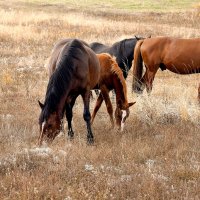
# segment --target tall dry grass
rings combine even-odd
[[[131,93],[131,83],[132,77],[130,72],[127,82],[129,99],[138,101],[131,110],[131,114],[127,121],[124,134],[111,129],[108,115],[104,106],[100,109],[93,126],[95,141],[95,146],[86,146],[86,129],[82,114],[83,107],[81,99],[77,101],[74,110],[74,117],[73,124],[75,132],[74,141],[68,141],[66,134],[61,133],[49,147],[38,148],[36,144],[38,136],[38,117],[40,112],[37,100],[43,100],[48,80],[47,74],[44,67],[45,61],[50,54],[53,44],[60,38],[78,37],[88,42],[97,41],[109,44],[124,38],[133,37],[133,35],[153,36],[164,35],[179,37],[199,37],[199,19],[196,11],[180,13],[166,13],[162,14],[156,13],[109,13],[105,15],[88,9],[88,12],[68,11],[56,5],[52,7],[31,7],[25,4],[14,5],[10,4],[8,10],[3,3],[0,10],[0,131],[0,195],[2,199],[152,199],[200,199],[200,154],[199,150],[200,142],[199,128],[200,114],[199,106],[196,98],[199,81],[199,74],[195,75],[182,76],[167,72],[158,72],[155,79],[152,95],[148,96],[145,92],[140,98]],[[94,106],[94,102],[91,102],[91,110]]]

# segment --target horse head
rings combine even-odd
[[[41,109],[41,112],[39,120],[40,132],[39,140],[38,142],[40,146],[44,140],[45,141],[49,143],[52,142],[59,133],[61,129],[62,125],[61,122],[61,118],[57,112],[48,113],[48,115],[44,115],[45,106],[42,103],[38,101]]]
[[[124,129],[126,119],[129,117],[130,112],[129,107],[130,107],[136,103],[136,102],[127,103],[126,105],[122,105],[121,103],[121,106],[119,101],[118,104],[116,108],[115,113],[116,124],[119,128],[119,130],[123,131]]]

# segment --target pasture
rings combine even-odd
[[[159,71],[156,75],[151,96],[147,95],[145,91],[141,97],[131,93],[132,69],[127,79],[128,93],[128,100],[137,102],[130,109],[130,115],[126,122],[125,131],[121,132],[112,129],[106,109],[104,104],[98,113],[92,126],[96,143],[92,146],[86,145],[86,130],[83,118],[83,105],[80,97],[75,105],[73,123],[75,136],[73,141],[68,141],[66,133],[62,133],[55,139],[51,145],[39,148],[36,143],[39,136],[39,130],[38,119],[40,111],[37,100],[44,101],[45,92],[48,81],[48,75],[44,66],[55,42],[62,38],[80,38],[90,43],[96,41],[110,45],[117,41],[137,35],[146,36],[169,36],[189,38],[200,37],[200,6],[197,1],[159,1],[141,1],[137,4],[130,1],[93,1],[86,0],[76,1],[52,1],[42,0],[21,1],[11,0],[6,1],[0,0],[0,195],[1,199],[64,199],[68,200],[79,199],[200,199],[200,108],[197,99],[197,91],[200,80],[200,74],[192,75],[179,75],[166,71]],[[91,101],[91,112],[96,102]]]

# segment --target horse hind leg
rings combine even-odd
[[[93,95],[92,89],[90,92],[90,97],[92,101],[95,99]],[[100,90],[96,89],[94,91],[97,97],[99,96],[99,91]]]
[[[101,86],[101,91],[106,104],[107,111],[110,117],[111,125],[112,123],[112,128],[114,128],[114,124],[113,113],[113,109],[111,101],[109,95],[109,91],[104,85],[102,88]]]
[[[90,90],[88,89],[87,88],[83,94],[82,92],[82,97],[84,105],[84,108],[83,117],[86,123],[87,129],[87,140],[88,144],[90,144],[94,143],[93,132],[92,134],[91,125],[91,116],[89,108],[90,96]]]
[[[92,114],[91,120],[91,124],[93,124],[94,119],[96,115],[96,114],[101,106],[102,102],[103,102],[103,98],[102,93],[100,93],[97,99],[95,107]]]
[[[149,96],[152,90],[153,85],[153,81],[155,77],[155,75],[157,71],[159,68],[159,66],[155,66],[157,67],[151,67],[149,68],[147,67],[146,71],[142,79],[142,82],[145,84],[148,95],[149,93]]]

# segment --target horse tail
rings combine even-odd
[[[134,52],[134,63],[133,74],[132,91],[136,93],[140,93],[142,91],[141,88],[141,80],[143,72],[143,60],[141,54],[141,45],[142,45],[144,40],[139,40],[136,44]]]

